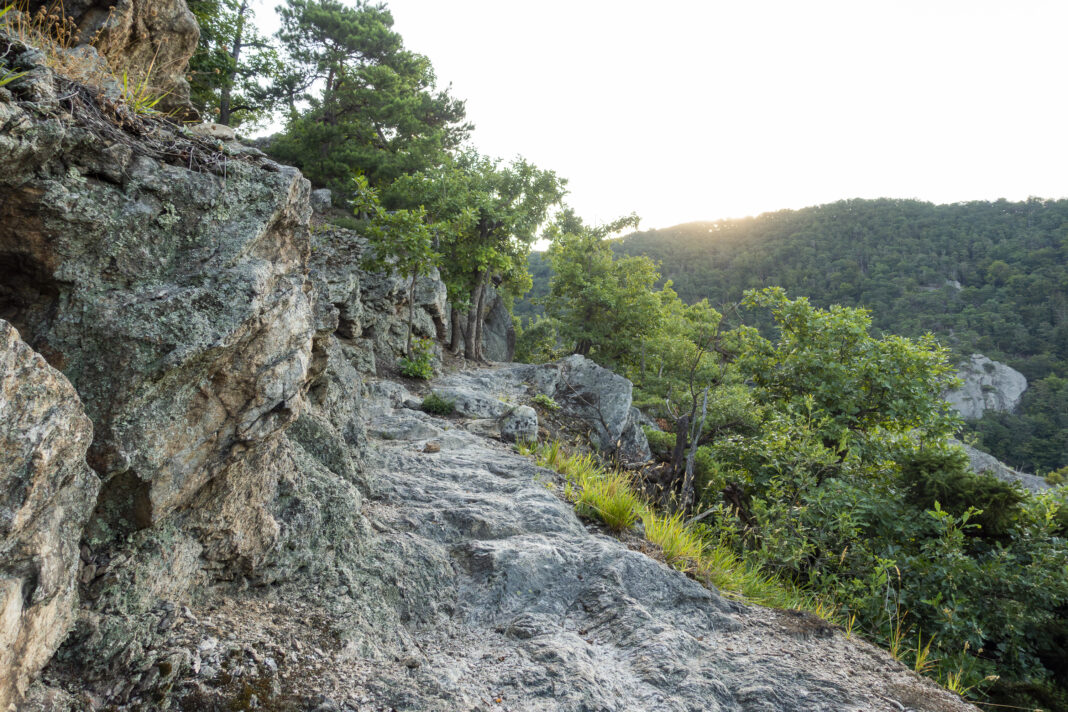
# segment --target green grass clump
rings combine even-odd
[[[576,490],[574,501],[578,512],[582,515],[602,521],[611,531],[618,532],[629,529],[636,524],[644,510],[644,504],[631,486],[630,477],[623,472],[604,472],[587,479]]]
[[[432,393],[423,399],[420,407],[424,412],[435,415],[444,416],[451,415],[455,409],[454,401],[443,398],[435,393]]]
[[[555,470],[568,478],[564,493],[580,515],[602,521],[611,531],[622,532],[642,521],[646,539],[660,548],[667,563],[730,596],[747,602],[778,608],[805,610],[837,624],[838,607],[827,603],[766,571],[757,563],[740,558],[727,543],[720,541],[701,525],[688,523],[681,513],[665,514],[656,511],[638,494],[631,476],[623,472],[606,470],[592,454],[572,454],[555,441],[534,447],[524,447],[520,453],[534,455],[539,465]]]
[[[700,571],[704,558],[705,545],[693,528],[686,525],[681,514],[663,515],[647,510],[642,518],[646,539],[660,547],[668,563],[680,570],[695,573]]]

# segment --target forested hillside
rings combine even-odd
[[[815,305],[863,306],[871,310],[875,329],[914,337],[929,330],[961,356],[977,351],[1009,364],[1026,375],[1030,384],[1019,413],[988,416],[977,426],[984,447],[1005,461],[1031,471],[1050,471],[1068,463],[1068,256],[1068,201],[984,202],[937,206],[913,200],[849,200],[801,210],[786,210],[747,219],[693,223],[628,235],[613,244],[618,254],[649,256],[660,263],[662,279],[670,279],[682,300],[692,303],[706,297],[717,308],[738,301],[745,289],[776,285],[792,294],[808,296]],[[536,294],[549,275],[537,255],[531,265]]]

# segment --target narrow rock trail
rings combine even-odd
[[[740,605],[580,522],[560,495],[559,476],[514,453],[512,447],[465,430],[465,418],[436,418],[412,408],[416,401],[392,384],[371,387],[379,394],[369,410],[369,425],[377,444],[371,497],[381,537],[407,542],[421,564],[436,568],[435,575],[418,577],[434,589],[414,592],[404,603],[422,624],[412,628],[411,655],[380,667],[368,684],[376,698],[402,710],[768,710],[960,710],[975,709],[916,676],[867,643],[843,640],[843,633],[809,616]],[[465,384],[500,385],[500,370],[463,374]],[[480,394],[488,399],[517,396],[514,387]]]

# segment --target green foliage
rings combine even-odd
[[[150,74],[145,76],[140,82],[132,82],[125,71],[121,80],[122,94],[126,105],[137,114],[144,115],[160,114],[155,108],[165,96],[156,94],[148,83]]]
[[[441,275],[447,286],[450,301],[458,314],[467,314],[460,330],[475,336],[464,341],[467,359],[481,358],[480,336],[488,303],[484,300],[491,281],[499,283],[499,289],[512,294],[522,293],[529,287],[530,279],[526,269],[527,253],[551,207],[563,198],[565,182],[552,171],[542,170],[520,158],[507,164],[468,151],[452,159],[439,169],[419,172],[399,178],[389,189],[387,202],[398,207],[425,206],[429,220],[439,227],[434,234],[441,256]]]
[[[545,304],[547,314],[556,321],[559,338],[577,353],[588,356],[607,367],[621,367],[635,362],[640,344],[657,329],[660,310],[659,299],[651,288],[659,277],[653,262],[645,258],[615,258],[605,237],[637,222],[636,215],[599,227],[585,226],[572,210],[566,210],[560,214],[548,234],[553,239],[547,255],[553,271]]]
[[[412,331],[416,281],[419,277],[429,274],[434,268],[437,255],[433,249],[433,232],[438,226],[428,225],[425,209],[385,211],[382,207],[377,190],[371,187],[361,174],[354,179],[355,189],[354,205],[356,213],[367,216],[368,222],[364,231],[368,238],[368,250],[362,260],[363,269],[374,272],[397,272],[407,279],[409,288],[406,356],[413,360]]]
[[[977,695],[979,689],[997,703],[1039,705],[1066,692],[1055,683],[1064,673],[1063,657],[1051,652],[1064,646],[1068,631],[1068,556],[1063,492],[1033,498],[1009,485],[968,471],[966,455],[945,443],[955,419],[946,412],[939,395],[950,379],[946,352],[931,340],[871,335],[868,313],[847,308],[816,309],[806,300],[789,300],[779,289],[746,295],[747,305],[768,307],[778,328],[775,340],[767,340],[752,329],[739,330],[732,358],[711,392],[710,403],[723,398],[723,408],[710,407],[709,442],[695,449],[698,500],[714,539],[760,570],[777,572],[825,601],[860,634],[884,644],[910,665]],[[661,460],[669,459],[677,436],[647,429],[652,451]],[[748,390],[733,380],[733,368],[752,385]],[[924,636],[914,648],[906,642],[921,631]]]
[[[982,449],[1026,471],[1050,471],[1068,463],[1068,416],[1060,401],[1030,393],[1037,383],[1051,376],[1068,378],[1068,244],[1068,200],[1045,201],[1033,198],[1023,202],[996,201],[938,205],[908,200],[851,200],[800,210],[786,210],[747,219],[685,224],[663,230],[633,233],[613,245],[620,255],[644,255],[660,262],[662,274],[688,303],[707,297],[713,305],[734,304],[747,289],[778,285],[825,308],[833,304],[872,309],[874,331],[917,337],[932,331],[961,358],[978,351],[1021,370],[1032,383],[1017,414],[988,415],[977,425]],[[752,312],[745,320],[767,332],[772,323]],[[547,279],[535,280],[534,293],[547,288]],[[520,304],[517,312],[530,316],[531,305]]]
[[[401,36],[393,30],[393,17],[386,7],[361,0],[352,7],[337,0],[288,0],[279,10],[282,25],[278,35],[286,55],[286,70],[272,86],[273,95],[290,106],[290,116],[284,134],[271,144],[272,154],[299,167],[312,182],[332,188],[341,197],[347,196],[354,172],[363,172],[373,186],[383,187],[400,176],[439,165],[469,134],[463,103],[436,89],[434,71],[428,59],[404,48]]]
[[[546,394],[538,394],[533,397],[532,402],[545,410],[552,412],[558,411],[562,408],[556,401]]]
[[[676,443],[676,437],[675,433],[666,432],[647,426],[643,426],[643,430],[648,440],[651,452],[656,459],[663,461],[669,461]]]
[[[525,328],[517,318],[515,322],[516,336],[515,361],[522,363],[544,363],[556,360],[564,355],[560,347],[556,321],[543,317],[538,317],[535,321],[528,323]]]
[[[420,407],[424,412],[435,415],[442,416],[449,416],[455,411],[455,405],[454,401],[446,399],[435,393],[431,393],[423,399]]]
[[[26,72],[16,72],[18,71],[4,69],[0,66],[0,88],[17,80],[26,74]],[[10,5],[9,8],[5,8],[5,10],[10,9]]]
[[[977,536],[990,540],[1004,539],[1009,536],[1020,516],[1020,509],[1025,494],[1016,487],[987,475],[975,474],[970,471],[967,456],[960,450],[941,449],[921,450],[910,453],[899,460],[904,484],[908,487],[907,502],[913,506],[923,510],[932,508],[937,504],[953,515],[960,517],[972,508],[976,510],[970,518],[978,527],[972,532]]]
[[[266,84],[279,77],[283,67],[276,48],[255,28],[253,12],[247,0],[189,0],[188,5],[196,17],[200,28],[200,37],[196,51],[190,60],[188,73],[191,103],[207,119],[230,126],[255,125],[263,122],[274,108],[275,102],[266,90]]]
[[[833,306],[827,310],[815,309],[805,297],[789,300],[782,288],[745,292],[744,306],[770,308],[778,331],[778,340],[772,343],[753,330],[746,331],[746,351],[737,362],[744,375],[754,382],[758,401],[774,401],[793,411],[813,411],[819,416],[821,438],[845,457],[847,453],[869,458],[888,452],[887,447],[905,435],[942,440],[960,424],[940,395],[957,382],[947,352],[928,333],[916,340],[890,335],[877,339],[870,335],[871,320],[867,310]]]
[[[399,358],[398,363],[399,372],[406,377],[427,380],[433,376],[433,342],[428,339],[420,339],[415,341],[411,348],[410,356]]]

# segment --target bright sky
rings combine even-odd
[[[388,4],[407,47],[431,58],[441,85],[452,84],[454,95],[467,100],[467,114],[477,127],[471,141],[481,152],[507,158],[520,155],[569,179],[569,201],[588,222],[604,222],[636,210],[645,229],[801,207],[856,197],[918,198],[940,203],[982,199],[1066,196],[1068,169],[1068,92],[1064,91],[1068,57],[1068,3],[1063,0],[851,0],[847,1],[665,0],[659,3],[606,0],[390,0]],[[259,0],[258,24],[272,30],[276,0]]]

